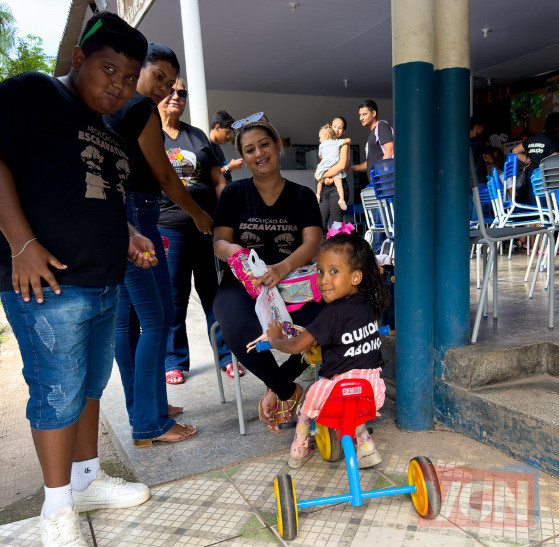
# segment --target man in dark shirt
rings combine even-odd
[[[367,140],[365,148],[366,158],[365,162],[357,165],[349,166],[346,172],[355,171],[367,173],[368,184],[371,184],[370,170],[373,164],[380,159],[385,159],[394,157],[394,141],[392,128],[386,121],[378,120],[378,108],[375,101],[368,99],[362,102],[359,107],[359,119],[363,127],[368,127],[371,132]],[[373,238],[373,251],[378,254],[385,236],[381,233],[375,232]],[[379,209],[373,209],[372,213],[375,224],[381,224],[381,219]]]
[[[231,131],[231,126],[235,120],[225,111],[219,110],[213,116],[210,125],[210,140],[214,154],[219,161],[221,171],[228,183],[232,182],[231,172],[242,168],[243,160],[239,158],[227,163],[225,156],[220,146],[228,141]]]

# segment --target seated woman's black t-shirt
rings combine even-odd
[[[308,188],[287,180],[283,189],[274,204],[269,206],[264,203],[252,178],[236,181],[226,186],[222,192],[215,211],[214,226],[226,226],[234,229],[233,242],[247,248],[255,250],[260,258],[267,264],[275,264],[282,261],[302,244],[302,229],[312,226],[321,227],[322,223],[320,212],[315,194]],[[229,267],[225,269],[223,282],[230,282],[235,279]]]
[[[69,267],[65,270],[51,269],[60,285],[102,286],[120,284],[124,278],[128,240],[123,185],[130,171],[129,160],[121,139],[106,127],[101,117],[89,110],[81,100],[56,78],[32,72],[27,72],[0,83],[0,102],[2,106],[2,122],[0,126],[0,157],[11,171],[24,213],[37,239],[53,256]],[[5,238],[0,233],[0,290],[12,290],[10,248]]]
[[[152,113],[155,112],[159,120],[159,113],[156,105],[151,99],[136,92],[131,100],[115,113],[104,117],[105,123],[124,140],[131,155],[130,167],[132,173],[124,185],[126,191],[146,194],[157,197],[161,196],[161,188],[151,171],[138,142],[139,137],[146,125]]]

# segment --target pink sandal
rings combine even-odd
[[[183,373],[181,370],[175,370],[167,372],[166,373],[166,381],[167,383],[172,385],[177,384],[181,384],[185,381]]]
[[[235,377],[234,372],[234,368],[233,363],[229,363],[223,370],[228,377],[233,378]],[[239,377],[243,377],[245,375],[245,371],[241,365],[239,363],[238,367]]]

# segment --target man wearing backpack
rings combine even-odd
[[[393,158],[394,154],[394,136],[392,127],[386,121],[377,119],[378,111],[377,105],[374,100],[366,99],[359,105],[359,118],[363,127],[368,127],[371,132],[365,145],[366,161],[360,164],[349,166],[345,172],[353,171],[366,172],[369,184],[371,183],[370,171],[373,164],[381,159]],[[373,251],[378,255],[384,238],[384,234],[376,232],[373,238]],[[378,209],[373,209],[373,217],[375,224],[381,224],[380,214]]]

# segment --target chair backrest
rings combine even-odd
[[[549,156],[541,160],[540,165],[540,169],[543,187],[549,191],[559,190],[559,154],[554,154],[556,155]]]
[[[518,161],[517,154],[510,153],[506,155],[506,160],[504,166],[504,179],[506,183],[510,179],[512,179],[512,188],[515,188],[516,184],[516,178],[518,166]]]
[[[531,176],[531,182],[533,190],[534,196],[539,197],[545,197],[545,191],[542,178],[540,168],[535,168]]]
[[[394,195],[394,158],[389,158],[387,159],[382,159],[374,163],[371,169],[370,175],[377,199],[391,199]]]
[[[374,420],[376,416],[376,410],[373,387],[366,379],[354,379],[352,380],[342,380],[335,385],[316,420],[317,423],[336,430],[339,440],[345,435],[354,436],[356,427],[370,420]]]

